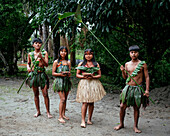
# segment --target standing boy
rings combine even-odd
[[[145,62],[138,59],[139,53],[139,47],[136,45],[134,45],[129,47],[130,54],[131,60],[125,64],[125,69],[123,65],[119,68],[121,69],[123,78],[126,79],[126,85],[122,91],[121,95],[120,96],[120,103],[121,101],[120,108],[120,125],[119,125],[113,128],[116,130],[120,130],[118,129],[124,128],[124,120],[126,108],[130,106],[133,106],[134,110],[134,126],[133,128],[136,133],[141,133],[141,132],[138,128],[138,121],[139,117],[140,109],[141,104],[143,104],[144,109],[148,104],[149,90],[149,76],[148,72],[147,65]],[[137,86],[136,81],[142,88],[143,79],[145,78],[146,84],[146,89],[144,95],[140,87]],[[128,75],[125,71],[125,70],[129,73],[136,82],[134,82]]]
[[[29,75],[26,81],[26,84],[30,86],[29,87],[33,89],[34,95],[35,107],[36,105],[37,113],[33,116],[36,117],[37,117],[42,114],[40,113],[39,98],[39,87],[41,87],[42,92],[44,99],[47,112],[47,114],[48,118],[52,118],[52,115],[50,114],[49,107],[49,99],[48,95],[49,81],[48,77],[45,72],[45,68],[43,67],[48,67],[48,53],[45,51],[41,51],[42,42],[40,38],[35,38],[32,43],[35,50],[33,51],[28,54],[27,70],[29,73]]]

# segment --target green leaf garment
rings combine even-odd
[[[78,69],[88,73],[91,73],[92,74],[96,72],[101,68],[97,67],[90,67],[80,66],[75,68],[76,69]]]
[[[126,85],[122,91],[122,93],[120,95],[120,102],[125,103],[126,103],[128,107],[131,106],[137,105],[137,107],[140,107],[141,105],[142,104],[145,109],[146,107],[149,103],[149,101],[147,97],[142,95],[144,94],[143,93],[141,89],[139,88],[141,87],[135,86],[131,86],[127,84],[129,81],[130,81],[130,77],[128,77],[126,81],[126,84],[128,85]],[[136,76],[145,62],[146,61],[141,61],[138,65],[136,69],[133,72],[131,76],[134,77]]]
[[[35,87],[41,87],[42,90],[45,86],[46,84],[47,86],[47,90],[49,87],[49,79],[46,73],[45,72],[45,68],[39,67],[39,61],[36,61],[34,55],[34,51],[30,53],[31,61],[33,65],[34,69],[34,71],[30,72],[28,75],[27,80],[26,78],[26,83],[30,88]],[[44,51],[43,49],[41,53],[44,58],[45,55],[45,49]]]
[[[65,77],[61,77],[57,76],[56,78],[55,76],[55,79],[53,83],[53,89],[55,93],[57,91],[58,92],[62,91],[67,92],[71,89],[71,84],[72,86],[70,79],[71,78],[67,76]],[[60,73],[65,71],[69,71],[69,66],[67,65],[63,65],[61,60],[60,62],[59,60],[59,62],[56,69],[56,73]]]

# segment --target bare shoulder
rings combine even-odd
[[[126,66],[131,64],[131,61],[129,61],[125,63],[125,67]]]
[[[148,68],[147,67],[146,61],[143,65],[144,68]]]
[[[77,65],[80,66],[81,66],[83,62],[81,62]]]

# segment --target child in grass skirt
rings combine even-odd
[[[81,108],[82,114],[82,118],[81,127],[85,128],[86,127],[85,120],[86,112],[88,107],[88,119],[87,124],[91,125],[92,124],[91,120],[94,108],[94,102],[96,102],[102,99],[106,93],[100,81],[98,80],[101,76],[101,72],[99,64],[95,61],[94,52],[91,50],[93,49],[86,49],[84,53],[84,58],[83,62],[79,63],[78,67],[76,68],[77,70],[76,78],[77,77],[81,79],[78,85],[76,99],[77,102],[81,102],[82,104],[82,110]]]
[[[55,76],[55,81],[54,79],[53,86],[54,92],[58,92],[60,98],[59,111],[59,117],[58,121],[61,123],[65,123],[65,120],[63,119],[69,120],[69,118],[65,116],[66,105],[67,97],[71,88],[70,74],[71,66],[70,62],[68,60],[68,52],[67,48],[62,46],[62,47],[59,48],[58,59],[54,61],[52,71],[52,75]]]

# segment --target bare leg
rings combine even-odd
[[[116,130],[120,130],[118,129],[124,128],[124,119],[126,111],[127,105],[122,103],[120,105],[120,125],[119,125],[113,128]]]
[[[69,92],[70,91],[66,92],[65,97],[65,103],[63,105],[63,111],[62,115],[63,113],[63,118],[67,120],[69,120],[69,118],[65,116],[65,112],[66,108],[67,97],[69,93]]]
[[[88,119],[87,123],[88,125],[92,125],[92,124],[91,120],[94,108],[94,103],[88,103],[89,108],[88,111]]]
[[[47,114],[48,118],[52,118],[52,115],[50,114],[49,107],[49,98],[48,93],[47,86],[46,84],[43,90],[42,88],[42,91],[44,99],[47,112]]]
[[[65,123],[64,119],[63,118],[63,113],[64,105],[66,100],[65,99],[65,92],[63,91],[62,93],[61,91],[59,92],[58,93],[60,97],[59,110],[59,119],[58,119],[61,123]]]
[[[132,107],[134,108],[134,127],[133,128],[136,133],[141,133],[141,132],[138,128],[138,123],[140,110],[138,109],[141,109],[136,106]]]
[[[81,110],[82,114],[82,118],[81,127],[85,128],[86,127],[85,123],[85,119],[87,110],[87,103],[82,103],[82,109]]]
[[[38,87],[32,87],[34,94],[34,100],[37,111],[36,115],[35,113],[34,116],[35,117],[37,117],[42,114],[40,112],[39,99],[39,92]]]

